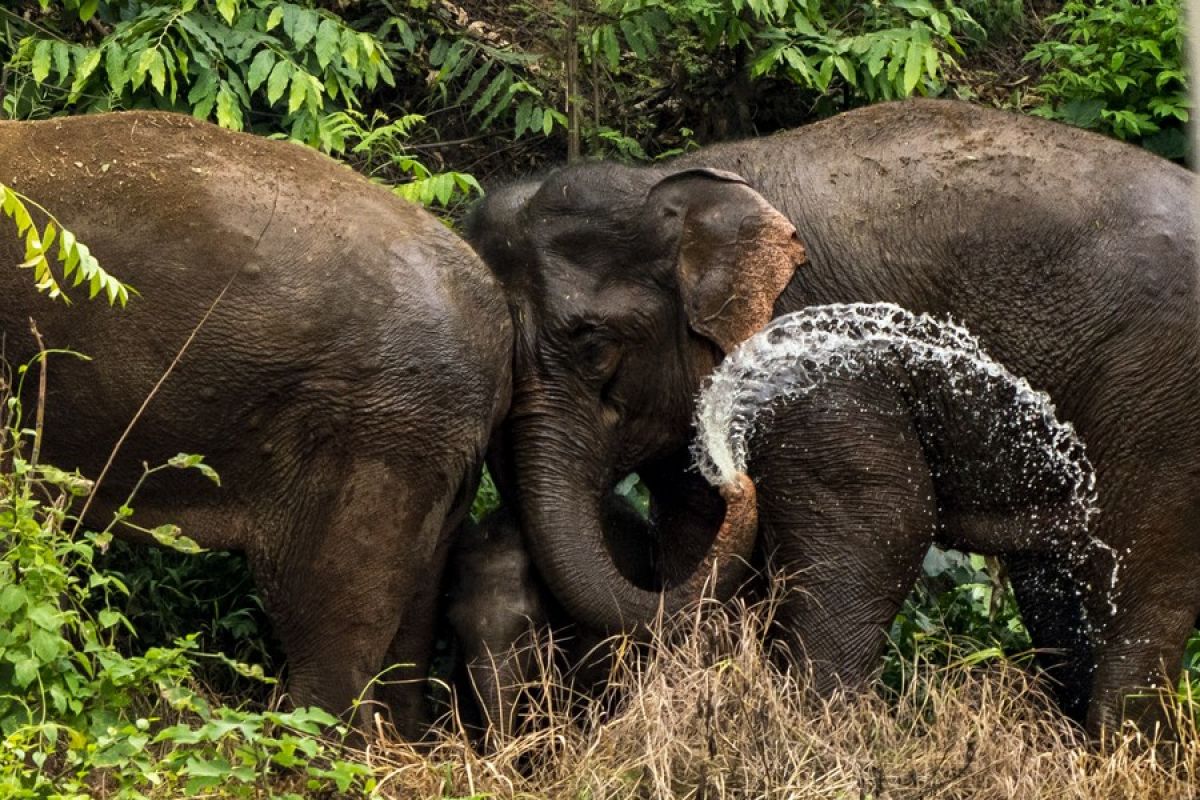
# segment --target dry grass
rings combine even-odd
[[[1183,724],[1180,743],[1148,747],[1131,734],[1101,753],[1089,748],[1081,731],[1055,712],[1026,672],[1011,664],[936,666],[914,663],[914,679],[900,697],[885,700],[877,693],[820,700],[807,691],[806,682],[763,645],[768,613],[761,607],[728,611],[708,608],[674,622],[635,658],[632,646],[614,663],[612,689],[602,698],[571,708],[564,690],[549,679],[538,691],[538,706],[528,729],[478,752],[458,726],[450,725],[429,745],[417,748],[388,741],[361,754],[380,779],[380,793],[388,797],[605,798],[1030,798],[1189,798],[1200,790],[1200,735],[1192,724]]]

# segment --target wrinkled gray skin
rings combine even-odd
[[[1006,563],[1021,565],[1049,560],[1062,564],[1065,596],[1047,598],[1059,607],[1081,591],[1100,616],[1091,622],[1104,624],[1112,618],[1107,604],[1114,562],[1112,551],[1092,540],[1087,524],[1086,486],[1091,470],[1084,458],[1075,472],[1057,453],[1081,454],[1082,450],[1057,450],[1049,419],[1018,414],[1012,389],[948,371],[944,362],[911,362],[892,353],[856,376],[831,376],[810,392],[776,400],[761,412],[749,442],[747,471],[757,486],[762,554],[787,588],[775,617],[793,652],[806,654],[818,692],[861,685],[880,663],[889,625],[919,576],[924,556],[932,544],[1004,557]],[[1066,700],[1086,704],[1087,698],[1076,695],[1078,676],[1057,672]],[[1080,625],[1073,646],[1087,647],[1088,627]],[[1023,606],[1026,620],[1036,618]]]
[[[1192,574],[1200,548],[1200,344],[1189,172],[1133,147],[1053,123],[951,102],[922,100],[870,107],[773,137],[701,149],[664,170],[706,166],[737,172],[795,224],[809,257],[775,305],[776,314],[830,302],[890,301],[915,311],[951,317],[977,335],[990,355],[1052,396],[1062,419],[1076,424],[1098,473],[1101,511],[1094,533],[1126,554],[1117,601],[1121,611],[1094,649],[1078,635],[1083,610],[1057,557],[1012,560],[1011,576],[1036,645],[1063,650],[1063,702],[1094,733],[1125,715],[1150,725],[1154,703],[1124,698],[1131,689],[1177,675],[1183,643],[1200,609],[1200,586]],[[519,498],[521,515],[538,567],[555,594],[576,617],[602,628],[644,620],[652,605],[605,562],[597,499],[630,469],[650,479],[652,491],[675,481],[656,465],[682,451],[701,378],[722,353],[690,326],[682,280],[659,265],[671,246],[671,217],[656,214],[654,190],[665,171],[586,164],[492,193],[473,218],[468,236],[505,285],[516,326],[513,410],[489,458],[505,492]],[[831,509],[811,531],[837,572],[857,574],[862,591],[831,591],[826,603],[848,621],[838,636],[865,636],[879,614],[879,585],[907,581],[905,573],[850,545],[846,520]],[[680,575],[711,535],[700,524],[661,531]],[[932,516],[936,499],[898,507],[863,496],[866,510],[890,521]],[[904,490],[908,470],[891,461],[872,466],[878,497],[889,498],[888,480]],[[682,502],[654,499],[679,521],[700,505],[701,489]],[[836,652],[841,643],[819,633],[805,640],[808,653]],[[846,448],[833,440],[824,444],[830,464],[844,460]]]
[[[27,363],[36,351],[27,320],[34,317],[48,347],[80,350],[93,360],[50,357],[44,461],[96,477],[125,425],[229,279],[229,290],[127,440],[101,492],[89,525],[104,526],[147,462],[155,465],[182,451],[202,453],[223,478],[220,489],[192,470],[154,477],[135,498],[136,522],[147,527],[173,521],[204,547],[245,551],[288,662],[290,699],[343,713],[360,696],[385,702],[401,732],[413,736],[419,729],[438,587],[451,536],[471,501],[489,431],[508,408],[511,329],[498,284],[469,249],[432,216],[308,148],[225,131],[183,116],[139,112],[27,123],[0,122],[0,180],[42,203],[91,248],[103,266],[141,292],[124,311],[86,300],[79,289],[70,308],[35,293],[30,274],[13,268],[24,256],[11,234],[0,237],[0,325],[9,364]],[[404,664],[385,677],[403,683],[371,690],[367,682],[388,664]],[[367,702],[357,718],[364,726],[379,708]]]

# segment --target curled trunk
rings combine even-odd
[[[522,508],[523,525],[541,573],[554,594],[574,618],[595,629],[612,633],[628,631],[651,622],[661,613],[670,614],[701,598],[707,591],[720,599],[730,595],[743,578],[756,537],[757,518],[754,485],[746,475],[720,489],[727,511],[711,547],[688,576],[660,593],[638,587],[619,570],[607,548],[603,504],[608,488],[604,475],[590,474],[583,458],[573,458],[569,464],[549,463],[547,455],[527,444],[518,458],[523,487]],[[665,541],[697,539],[696,531],[661,531]]]

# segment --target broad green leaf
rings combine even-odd
[[[27,657],[14,664],[14,670],[13,681],[17,689],[25,689],[37,677],[39,664],[35,658],[31,657]]]
[[[925,54],[925,48],[932,46],[914,39],[909,44],[905,62],[904,73],[903,91],[907,95],[911,94],[917,85],[921,75]]]
[[[236,0],[217,0],[216,4],[218,11],[228,24],[232,25],[237,11],[237,5]]]
[[[156,48],[149,48],[141,52],[132,73],[132,86],[135,90],[141,86],[149,72],[151,64],[156,60],[157,52]]]
[[[319,66],[324,70],[339,52],[340,33],[337,24],[332,20],[328,18],[322,20],[316,34],[315,51]]]
[[[292,77],[291,85],[287,109],[289,113],[294,113],[303,107],[307,97],[311,85],[308,79],[308,74],[301,72],[297,72]]]
[[[296,49],[301,51],[313,39],[318,29],[319,17],[316,11],[308,9],[298,9],[292,29],[288,32]]]
[[[65,85],[71,74],[71,51],[70,47],[66,42],[56,41],[53,46],[53,53],[55,68],[60,82]]]
[[[115,41],[111,41],[104,45],[104,57],[106,77],[113,92],[120,94],[129,77],[127,52]]]
[[[242,118],[241,107],[235,93],[228,83],[222,82],[217,93],[216,108],[217,123],[221,126],[231,130],[242,130]]]
[[[27,594],[23,588],[17,585],[9,584],[0,590],[0,613],[11,615],[20,608],[27,602]]]
[[[276,57],[273,51],[267,47],[259,50],[252,61],[247,74],[246,83],[251,92],[257,90],[267,79],[276,61]]]
[[[70,92],[70,102],[77,100],[88,80],[100,63],[103,54],[101,50],[97,48],[89,51],[82,61],[77,65]]]
[[[273,105],[282,97],[285,90],[291,77],[292,71],[291,65],[285,61],[280,61],[274,67],[267,82],[267,99],[269,104]]]
[[[148,72],[153,88],[160,94],[165,94],[165,68],[163,55],[160,50],[156,49],[152,51],[153,58],[150,61]]]
[[[42,39],[36,45],[31,62],[31,73],[34,80],[39,83],[44,82],[50,73],[51,68],[52,50],[54,42],[49,39]]]

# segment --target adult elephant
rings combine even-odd
[[[511,330],[500,286],[470,249],[432,216],[308,148],[226,131],[179,115],[134,112],[35,122],[0,122],[0,180],[53,211],[110,271],[139,291],[126,310],[81,301],[69,308],[36,294],[30,274],[11,267],[25,259],[15,236],[0,236],[0,327],[10,364],[27,363],[37,353],[28,320],[35,317],[46,346],[90,354],[90,362],[50,359],[43,459],[95,478],[126,425],[210,307],[214,307],[180,362],[137,421],[101,487],[90,525],[104,526],[141,474],[143,461],[155,465],[182,451],[202,453],[221,475],[221,487],[190,471],[154,476],[135,498],[135,522],[146,528],[173,521],[204,547],[244,550],[288,662],[290,699],[340,712],[376,695],[368,683],[388,664],[404,665],[386,674],[382,694],[403,733],[418,733],[441,572],[452,536],[474,493],[487,437],[509,406]],[[360,707],[359,721],[366,723],[374,709],[369,701]]]
[[[710,195],[733,190],[727,174],[705,178],[704,169],[729,170],[741,176],[795,224],[809,257],[773,307],[777,315],[815,304],[886,301],[962,322],[996,359],[1049,394],[1086,443],[1099,480],[1101,511],[1094,532],[1124,555],[1116,603],[1123,610],[1095,644],[1081,634],[1086,611],[1062,559],[1042,555],[1009,563],[1018,598],[1036,645],[1064,651],[1062,704],[1092,730],[1150,712],[1151,702],[1122,708],[1131,689],[1177,674],[1182,645],[1200,609],[1200,585],[1191,573],[1200,551],[1200,380],[1200,334],[1189,172],[1133,147],[1049,122],[954,102],[919,100],[873,106],[777,136],[704,148],[665,168],[635,169],[600,163],[572,167],[492,193],[474,216],[467,236],[504,283],[516,325],[513,410],[492,457],[504,491],[517,499],[540,572],[571,612],[594,626],[611,629],[651,614],[655,605],[606,560],[597,504],[614,481],[635,468],[656,488],[676,485],[671,470],[688,438],[691,409],[702,378],[730,347],[701,327],[708,313],[692,299],[692,289],[725,269],[763,217],[754,203],[713,210]],[[694,517],[711,518],[712,498],[677,489],[661,501],[662,515],[679,524],[663,532],[671,555],[696,554]],[[849,621],[873,598],[864,591],[840,599]],[[665,595],[672,607],[686,591]]]

